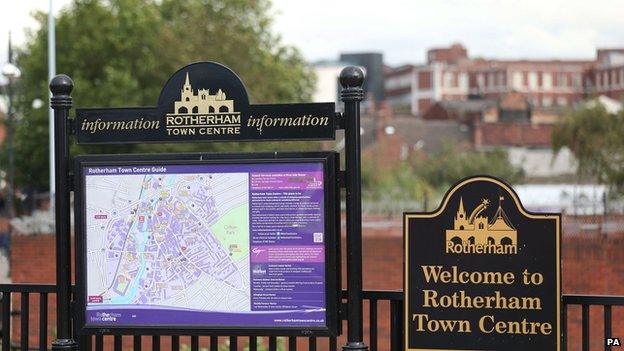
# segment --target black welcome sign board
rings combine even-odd
[[[439,209],[432,213],[404,213],[405,257],[405,350],[529,350],[549,351],[560,350],[560,214],[531,214],[523,208],[517,196],[510,186],[497,179],[489,177],[475,177],[461,181],[446,194]]]
[[[268,104],[250,104],[246,89],[238,76],[225,66],[212,62],[200,62],[186,66],[175,73],[164,85],[155,107],[119,108],[80,108],[76,110],[76,127],[77,143],[82,144],[167,142],[184,142],[290,140],[327,140],[334,139],[337,126],[334,103]]]

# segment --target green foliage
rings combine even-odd
[[[467,177],[477,175],[489,175],[498,177],[512,184],[521,181],[523,177],[523,171],[509,163],[507,152],[503,150],[495,150],[482,152],[472,151],[459,151],[454,146],[449,144],[440,152],[436,154],[417,157],[401,163],[391,170],[384,172],[378,172],[371,160],[363,160],[363,189],[366,200],[386,203],[388,208],[395,208],[394,204],[398,202],[407,204],[411,201],[421,205],[424,210],[430,209],[434,199],[439,198],[456,182]]]
[[[270,2],[266,0],[75,0],[56,18],[57,56],[57,71],[70,75],[76,84],[72,95],[76,107],[154,106],[165,81],[179,68],[191,62],[211,60],[221,62],[238,73],[247,86],[251,101],[255,103],[278,102],[302,102],[310,99],[314,83],[314,75],[298,51],[281,43],[280,38],[271,31]],[[22,71],[19,89],[18,112],[23,117],[16,129],[17,186],[44,189],[48,186],[48,106],[34,111],[31,106],[33,99],[48,100],[47,55],[47,15],[39,12],[33,15],[40,28],[28,34],[26,44],[19,50],[17,62]],[[189,145],[155,145],[91,147],[85,150],[91,152],[117,152],[210,151],[251,149],[258,150],[258,145],[193,144]],[[86,149],[73,149],[72,153],[82,152]],[[293,147],[301,147],[301,143],[295,143]]]
[[[567,112],[561,121],[555,127],[553,131],[553,149],[558,151],[565,147],[569,148],[578,161],[578,176],[593,178],[620,191],[624,188],[624,129],[624,110],[617,114],[609,114],[601,104],[589,104]]]
[[[433,155],[427,158],[426,162],[421,162],[414,167],[414,170],[434,188],[447,188],[463,178],[476,175],[488,175],[500,178],[510,183],[515,183],[522,179],[523,175],[522,170],[513,166],[509,163],[507,151],[500,149],[496,149],[491,151],[479,152],[469,151],[463,152],[459,152],[451,145],[446,145],[440,154]]]

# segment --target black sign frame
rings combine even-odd
[[[463,179],[451,187],[444,196],[439,207],[432,212],[407,212],[403,214],[404,258],[404,351],[450,351],[479,350],[473,345],[462,345],[461,343],[449,346],[450,338],[448,334],[442,345],[417,347],[409,347],[412,336],[410,332],[412,308],[410,298],[410,259],[414,245],[425,243],[429,246],[431,235],[440,235],[440,233],[424,233],[424,239],[417,240],[413,237],[410,242],[410,234],[412,230],[409,226],[413,220],[435,220],[452,212],[449,208],[449,203],[454,194],[460,191],[465,187],[482,182],[497,186],[506,194],[510,196],[517,211],[528,220],[554,221],[550,224],[554,230],[553,247],[555,251],[553,259],[555,280],[555,291],[548,292],[551,299],[555,301],[554,322],[552,333],[552,337],[555,344],[553,348],[541,348],[536,350],[545,351],[560,351],[564,330],[562,330],[561,275],[561,213],[532,213],[524,208],[513,188],[503,181],[495,177],[481,175]],[[465,310],[461,312],[464,316],[469,315],[472,311]],[[493,349],[490,344],[482,350],[488,350]],[[439,262],[429,262],[428,265],[439,265]],[[435,333],[424,331],[427,336]],[[537,235],[537,232],[523,235]],[[491,270],[496,271],[498,267],[495,267]],[[495,349],[510,349],[505,347]]]
[[[76,108],[75,128],[77,144],[178,143],[232,141],[277,141],[290,140],[294,141],[331,140],[335,139],[335,132],[339,127],[338,115],[335,111],[335,103],[259,104],[250,104],[246,88],[238,76],[226,66],[213,62],[196,62],[180,69],[171,76],[162,89],[155,107],[96,108]]]
[[[76,183],[74,207],[76,222],[76,276],[75,313],[78,333],[85,335],[111,334],[118,335],[137,334],[164,335],[204,335],[215,332],[224,335],[309,336],[337,336],[341,333],[340,302],[341,271],[334,269],[340,260],[340,241],[337,236],[340,231],[340,192],[337,186],[336,178],[339,167],[339,154],[334,152],[282,152],[278,153],[219,153],[151,154],[91,155],[77,156],[75,160]],[[101,326],[89,325],[86,321],[86,292],[87,276],[86,265],[87,261],[86,242],[85,199],[83,166],[116,166],[144,164],[155,165],[234,164],[265,163],[291,163],[319,162],[324,165],[325,227],[325,281],[326,327],[252,327],[238,326],[234,327],[185,325],[162,325],[149,327],[128,325],[118,326]]]

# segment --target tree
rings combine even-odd
[[[449,144],[444,146],[443,150],[439,153],[432,155],[424,162],[420,162],[415,165],[415,171],[433,187],[446,191],[451,185],[464,178],[476,175],[489,175],[501,178],[509,183],[515,183],[519,181],[523,178],[523,170],[512,165],[509,161],[508,153],[504,150],[500,149],[496,149],[482,152],[476,151],[458,151],[453,145]]]
[[[568,111],[553,130],[553,149],[557,152],[565,147],[569,148],[576,158],[578,163],[577,171],[579,176],[593,178],[620,191],[624,188],[624,136],[624,112],[620,110],[619,114],[611,114],[600,104],[586,104],[576,109]]]
[[[154,106],[164,83],[172,73],[186,64],[197,61],[210,60],[223,63],[238,73],[247,86],[252,102],[297,102],[310,100],[314,82],[314,75],[296,49],[282,44],[279,37],[271,32],[270,2],[266,0],[76,0],[60,13],[56,21],[57,53],[57,71],[70,75],[76,84],[72,94],[75,106],[89,107],[108,106]],[[34,16],[40,28],[28,33],[26,43],[19,51],[17,61],[22,71],[18,109],[23,118],[16,131],[17,186],[44,189],[48,186],[48,125],[47,108],[32,110],[31,103],[36,97],[48,101],[47,62],[47,14],[37,12]],[[110,146],[88,147],[88,152],[171,151],[203,151],[216,150],[224,146],[216,144],[195,144],[191,145]]]
[[[510,183],[515,183],[521,181],[524,175],[522,169],[512,165],[505,150],[498,149],[484,152],[476,151],[459,151],[454,144],[447,144],[440,152],[429,155],[418,155],[407,161],[399,164],[391,170],[386,172],[379,172],[367,157],[363,161],[363,184],[364,194],[367,199],[384,202],[386,207],[392,207],[394,202],[400,201],[405,202],[413,201],[425,204],[429,202],[433,204],[435,198],[440,198],[453,184],[466,177],[478,175],[489,175],[498,177]]]

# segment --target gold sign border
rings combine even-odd
[[[557,302],[557,324],[556,328],[557,334],[557,346],[556,351],[561,351],[561,272],[561,247],[560,243],[561,223],[561,215],[552,213],[546,214],[537,214],[531,213],[524,209],[517,195],[513,189],[501,180],[487,176],[477,176],[462,180],[451,188],[444,196],[442,203],[435,212],[409,213],[404,213],[403,217],[404,235],[404,318],[404,331],[405,336],[404,345],[404,351],[487,351],[485,350],[447,349],[432,349],[410,348],[408,342],[409,336],[408,332],[409,320],[408,310],[409,308],[409,287],[407,283],[409,275],[409,219],[414,218],[433,218],[438,216],[446,210],[449,201],[451,197],[457,190],[466,185],[474,182],[481,181],[489,182],[499,185],[510,193],[518,210],[527,218],[534,219],[538,219],[555,220],[556,226],[556,259],[557,293],[558,297]]]

